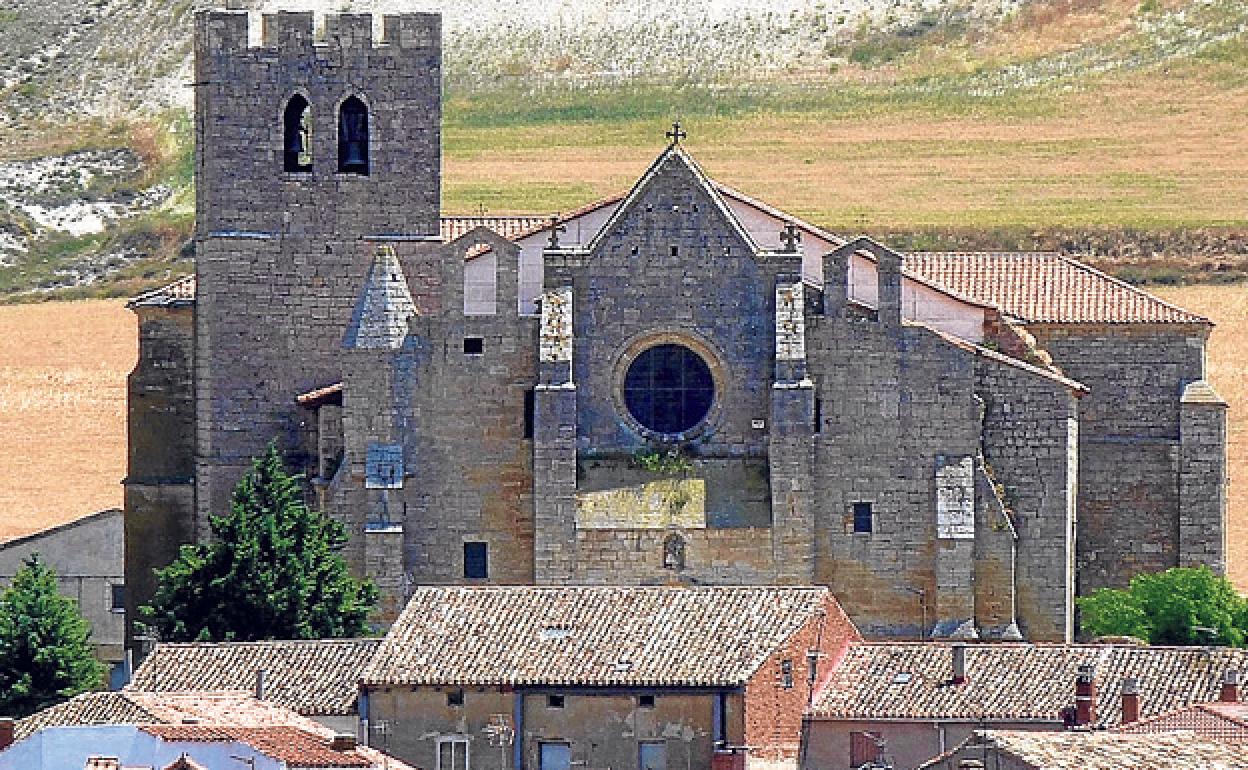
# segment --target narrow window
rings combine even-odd
[[[638,698],[638,707],[644,709],[653,709],[655,706],[655,695],[640,695]]]
[[[481,355],[484,351],[484,339],[480,337],[465,337],[463,341],[463,352],[468,355]]]
[[[563,709],[565,706],[565,695],[556,695],[552,694],[547,696],[547,708],[554,709]]]
[[[686,569],[686,543],[683,537],[677,533],[672,533],[665,538],[664,545],[663,565],[665,569],[680,570]]]
[[[469,759],[468,755],[469,743],[467,737],[456,736],[439,738],[436,770],[469,770]]]
[[[110,608],[112,612],[124,612],[125,608],[125,588],[124,584],[113,584],[111,587],[111,606]]]
[[[457,688],[447,692],[447,705],[451,707],[462,707],[464,704],[464,692],[462,688]]]
[[[524,394],[523,436],[526,440],[534,438],[535,422],[535,393],[534,389],[527,389]]]
[[[284,157],[283,164],[285,172],[307,172],[312,170],[311,139],[311,115],[310,106],[305,97],[296,93],[289,101],[284,112]]]
[[[672,245],[670,248],[671,256],[674,257],[678,256],[679,250],[677,245]]]
[[[786,659],[781,661],[781,684],[784,689],[793,689],[794,685],[793,664],[791,660]]]
[[[338,172],[369,175],[369,118],[366,106],[357,97],[350,97],[341,105],[338,124]]]
[[[488,565],[487,544],[483,542],[465,542],[464,547],[464,577],[470,579],[484,579],[488,577]]]
[[[815,433],[821,433],[822,415],[822,400],[817,397],[814,399],[813,410],[813,429]]]
[[[871,533],[873,530],[873,516],[872,503],[868,502],[855,502],[852,507],[853,517],[853,529],[854,533]]]

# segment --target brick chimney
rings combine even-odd
[[[967,679],[966,672],[966,644],[956,643],[951,645],[952,665],[952,684],[959,685],[965,683]]]
[[[1079,727],[1091,725],[1096,721],[1096,703],[1095,666],[1091,664],[1079,664],[1075,692],[1075,726]]]
[[[1219,701],[1229,703],[1236,703],[1240,701],[1240,693],[1239,689],[1240,681],[1240,672],[1237,670],[1229,670],[1225,672],[1222,680]]]
[[[4,750],[14,743],[16,722],[13,718],[7,717],[0,717],[0,751]]]
[[[1121,708],[1122,714],[1121,723],[1125,725],[1137,722],[1140,717],[1140,700],[1138,680],[1128,676],[1121,681]]]

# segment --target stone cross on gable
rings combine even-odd
[[[679,144],[682,139],[687,138],[687,132],[683,131],[679,120],[673,122],[671,131],[666,132],[665,136],[670,140],[672,145]]]
[[[802,234],[792,222],[788,222],[784,227],[780,234],[781,239],[784,252],[793,253],[798,252],[798,244],[801,242]]]
[[[560,248],[559,237],[560,233],[566,232],[567,226],[561,224],[558,215],[552,215],[549,220],[550,230],[550,234],[547,248],[551,250],[556,250]]]

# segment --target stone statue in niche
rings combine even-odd
[[[676,532],[667,536],[664,541],[663,564],[664,569],[679,570],[684,570],[686,562],[686,543],[684,537]]]

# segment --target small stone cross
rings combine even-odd
[[[567,231],[566,225],[561,225],[558,215],[551,215],[549,222],[551,231],[547,248],[551,250],[560,249],[559,234]]]
[[[801,233],[793,223],[789,222],[784,227],[780,234],[781,239],[784,252],[793,253],[798,252],[798,246],[802,238]]]
[[[666,132],[665,136],[670,140],[672,145],[679,144],[682,139],[687,138],[687,132],[683,131],[679,120],[673,122],[671,131]]]

